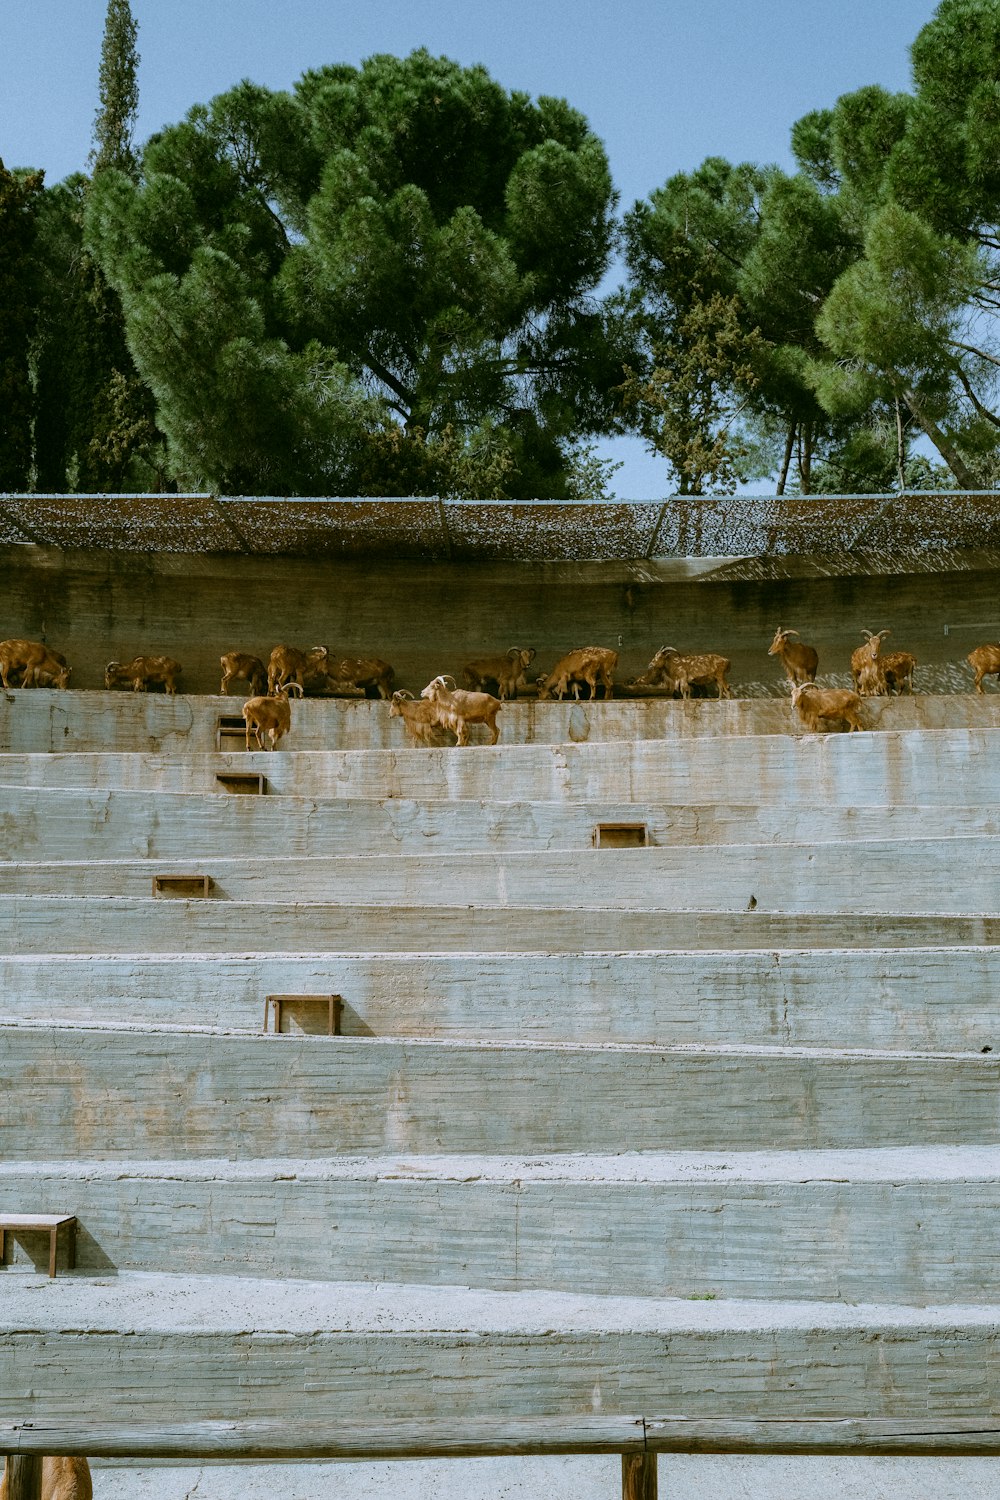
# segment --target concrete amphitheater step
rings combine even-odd
[[[884,934],[865,948],[686,950],[431,953],[197,952],[9,955],[0,958],[0,984],[7,1021],[116,1025],[169,1024],[190,1028],[222,1027],[259,1031],[267,994],[340,994],[344,1034],[557,1042],[683,1045],[752,1045],[1000,1052],[1000,947],[912,947],[905,939],[912,927],[896,934],[896,946],[883,948]],[[139,937],[128,918],[106,931],[121,942]],[[53,925],[50,942],[85,941],[82,923],[75,935]],[[321,1025],[292,1008],[286,1023],[295,1028]],[[246,942],[262,935],[248,920],[235,931]],[[499,939],[511,944],[520,934],[509,926]],[[540,933],[553,917],[540,913],[534,928]],[[83,915],[105,910],[106,903],[87,903]],[[14,929],[27,942],[28,928],[14,921]],[[801,929],[782,923],[786,937]],[[717,934],[732,943],[734,929]]]
[[[8,698],[8,711],[0,717],[0,752],[109,749],[126,752],[158,749],[181,754],[214,751],[221,717],[235,721],[243,733],[242,696],[134,694],[120,692],[15,690]],[[778,696],[676,702],[662,698],[539,703],[530,698],[504,704],[498,720],[502,742],[514,744],[731,736],[801,733],[802,727],[784,691]],[[303,751],[404,748],[408,742],[401,721],[392,719],[386,703],[354,699],[296,701],[292,710],[291,747]],[[993,727],[1000,723],[1000,705],[989,696],[967,692],[867,700],[863,718],[869,727],[894,730]],[[473,738],[485,738],[484,731],[473,729]]]
[[[590,848],[598,823],[645,824],[650,844],[670,846],[833,843],[855,838],[873,840],[1000,835],[1000,813],[994,805],[886,806],[875,807],[773,806],[745,803],[664,806],[648,802],[551,802],[478,803],[428,799],[338,799],[161,792],[151,799],[148,792],[0,786],[0,816],[4,817],[6,856],[34,860],[68,859],[238,857],[252,851],[255,857],[347,855],[365,850],[384,853]]]
[[[842,1301],[900,1299],[915,1304],[991,1301],[1000,1290],[995,1224],[1000,1202],[1000,1146],[964,1146],[774,1152],[663,1152],[537,1156],[463,1154],[305,1159],[18,1162],[0,1162],[0,1208],[12,1212],[74,1212],[78,1215],[77,1267],[92,1274],[115,1269],[341,1280],[401,1281],[515,1291],[537,1288],[602,1295],[779,1298]]]
[[[276,792],[312,797],[439,799],[485,801],[595,800],[703,804],[749,800],[776,806],[843,806],[993,804],[1000,798],[1000,727],[823,735],[660,739],[420,750],[193,754],[25,753],[0,755],[0,784],[190,792],[217,792],[219,771],[264,773]],[[993,711],[1000,726],[1000,696]]]
[[[0,896],[0,954],[244,952],[259,952],[262,940],[271,953],[336,952],[530,952],[824,948],[881,948],[993,946],[1000,942],[1000,917],[930,914],[888,916],[817,913],[720,912],[460,905],[404,906],[382,903],[368,905],[66,896],[17,896]]]
[[[659,1493],[667,1500],[797,1500],[844,1500],[844,1496],[864,1496],[864,1500],[899,1500],[902,1495],[928,1500],[965,1500],[992,1495],[997,1488],[997,1460],[989,1457],[914,1457],[858,1455],[816,1457],[797,1455],[661,1452],[657,1459]],[[279,1480],[283,1500],[416,1500],[536,1500],[541,1493],[549,1500],[607,1500],[622,1490],[621,1461],[617,1454],[373,1461],[282,1463]],[[141,1460],[91,1460],[95,1489],[102,1500],[187,1500],[194,1492],[211,1500],[273,1500],[276,1479],[274,1465],[165,1461],[153,1466]]]
[[[1000,1058],[982,1055],[710,1046],[671,1049],[607,1044],[571,1045],[352,1038],[274,1037],[34,1025],[0,1029],[4,1074],[19,1081],[3,1105],[4,1155],[21,1160],[226,1157],[236,1162],[274,1153],[309,1158],[366,1153],[516,1153],[774,1150],[952,1145],[963,1140],[1000,1143]]]
[[[0,861],[0,895],[145,897],[159,876],[191,873],[211,879],[210,897],[237,902],[321,901],[330,905],[372,903],[444,906],[602,908],[672,912],[697,911],[864,915],[875,912],[889,916],[913,914],[989,915],[1000,911],[1000,838],[853,840],[837,844],[708,846],[694,848],[482,853],[371,854],[328,858],[188,858],[166,871],[161,860],[96,860],[81,862]]]
[[[943,1306],[686,1300],[470,1290],[125,1273],[111,1278],[8,1276],[0,1306],[0,1428],[21,1451],[50,1451],[54,1432],[69,1451],[221,1456],[239,1443],[263,1456],[377,1456],[467,1452],[616,1451],[741,1441],[746,1449],[778,1444],[809,1453],[825,1440],[836,1451],[899,1446],[910,1452],[995,1450],[979,1395],[1000,1380],[1000,1314],[991,1305]]]

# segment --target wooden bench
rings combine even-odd
[[[266,996],[264,1018],[264,1032],[270,1031],[269,1022],[273,1010],[274,1023],[273,1034],[281,1033],[282,1010],[284,1005],[292,1003],[311,1005],[322,1004],[328,1006],[328,1025],[327,1036],[341,1035],[341,1017],[343,1005],[343,999],[341,995],[282,994]]]
[[[45,1232],[49,1233],[49,1275],[53,1279],[56,1275],[56,1264],[59,1230],[68,1225],[69,1244],[68,1249],[68,1268],[73,1269],[75,1265],[75,1243],[77,1219],[75,1215],[26,1215],[0,1212],[0,1264],[4,1262],[6,1232],[24,1231]]]

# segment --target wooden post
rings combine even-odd
[[[622,1455],[622,1500],[657,1500],[657,1455],[653,1453],[628,1453]]]
[[[6,1500],[40,1500],[42,1475],[42,1455],[7,1455],[5,1472]]]

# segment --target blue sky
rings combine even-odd
[[[790,165],[789,128],[799,116],[867,83],[909,88],[909,44],[936,8],[932,0],[569,0],[200,0],[130,0],[139,29],[139,140],[245,77],[274,88],[288,88],[307,68],[338,60],[356,64],[376,52],[406,53],[421,45],[467,64],[482,62],[504,87],[563,96],[584,113],[605,144],[624,208],[680,170],[692,169],[709,154]],[[106,0],[5,0],[0,51],[0,156],[8,166],[43,167],[50,184],[86,165],[97,98],[97,79]],[[663,466],[646,456],[637,441],[621,442],[612,451],[627,462],[614,481],[619,494],[639,498],[665,493]]]

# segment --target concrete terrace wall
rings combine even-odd
[[[1000,734],[990,729],[904,733],[688,738],[576,744],[353,752],[195,755],[129,754],[0,754],[0,785],[219,793],[218,773],[264,773],[275,792],[314,798],[436,799],[504,803],[607,800],[674,805],[726,804],[748,797],[761,806],[842,807],[993,805],[1000,799]]]
[[[15,954],[0,958],[0,985],[8,1021],[91,1024],[100,1028],[157,1026],[261,1030],[265,997],[272,993],[341,994],[344,1034],[591,1044],[906,1049],[1000,1054],[1000,950],[994,947],[917,948],[908,942],[894,948],[742,949],[732,923],[727,951],[519,952],[489,952],[366,954],[199,952],[188,944],[162,955],[94,952],[102,934],[92,932],[90,951],[74,956]],[[285,1021],[291,1030],[319,1028],[319,1020],[294,1007]],[[801,921],[783,935],[801,942]],[[4,1030],[2,1046],[16,1045],[11,1031]],[[67,1044],[54,1035],[52,1045],[61,1051]]]
[[[245,750],[242,698],[46,690],[18,690],[0,697],[0,753],[81,752],[204,754],[217,750],[220,722],[235,725],[240,741],[227,749]],[[652,699],[589,703],[517,701],[506,704],[499,715],[500,744],[514,745],[773,735],[801,737],[807,733],[786,695],[781,698],[722,701]],[[391,717],[386,703],[345,699],[305,700],[292,704],[291,731],[281,746],[282,753],[412,748],[401,719]],[[866,728],[879,731],[1000,728],[1000,696],[989,691],[981,696],[969,692],[867,699],[862,712]],[[479,749],[488,746],[488,731],[473,726],[470,739]]]
[[[749,1067],[746,1050],[713,1046],[672,1050],[615,1046],[372,1038],[316,1040],[61,1027],[55,1034],[37,1026],[11,1029],[0,1037],[7,1068],[21,1080],[4,1107],[4,1146],[8,1157],[27,1161],[227,1158],[233,1161],[267,1157],[278,1142],[289,1157],[314,1158],[368,1154],[722,1151],[860,1148],[877,1139],[882,1147],[951,1145],[965,1136],[1000,1144],[999,1058],[854,1051],[849,1054],[757,1047]]]
[[[992,806],[768,807],[745,803],[691,806],[615,801],[583,803],[535,802],[489,804],[431,799],[308,799],[290,795],[258,797],[187,793],[85,790],[5,786],[1,797],[0,832],[15,836],[22,860],[73,860],[142,857],[160,860],[194,859],[203,853],[219,858],[254,854],[256,858],[349,855],[365,847],[376,853],[435,853],[451,851],[590,849],[598,822],[644,823],[653,846],[743,844],[831,843],[852,839],[907,839],[917,830],[922,838],[983,836],[1000,834],[1000,810]]]
[[[843,678],[862,629],[892,628],[891,646],[915,652],[920,663],[916,686],[923,691],[967,690],[972,678],[964,660],[969,650],[999,633],[995,569],[822,576],[824,563],[812,562],[793,577],[739,577],[740,565],[720,562],[435,562],[80,551],[0,545],[0,635],[44,639],[70,659],[74,688],[101,687],[105,662],[138,654],[170,654],[182,662],[187,692],[217,692],[221,652],[239,648],[265,657],[276,643],[325,644],[340,654],[377,654],[394,663],[400,685],[418,689],[438,671],[458,672],[466,659],[517,644],[537,647],[539,672],[576,645],[602,644],[620,650],[619,680],[641,670],[660,646],[720,651],[732,660],[731,680],[745,693],[778,692],[784,673],[766,653],[777,625],[797,628],[819,649],[821,674]]]
[[[208,901],[269,904],[324,903],[334,909],[340,905],[509,908],[606,909],[677,913],[692,911],[870,915],[942,914],[994,916],[1000,909],[1000,848],[995,838],[867,840],[824,845],[819,858],[813,845],[728,845],[723,860],[714,848],[585,849],[555,853],[524,852],[355,855],[337,858],[197,859],[196,872],[212,881]],[[81,863],[0,862],[0,895],[139,898],[151,895],[153,880],[166,872],[159,861],[106,860]]]

